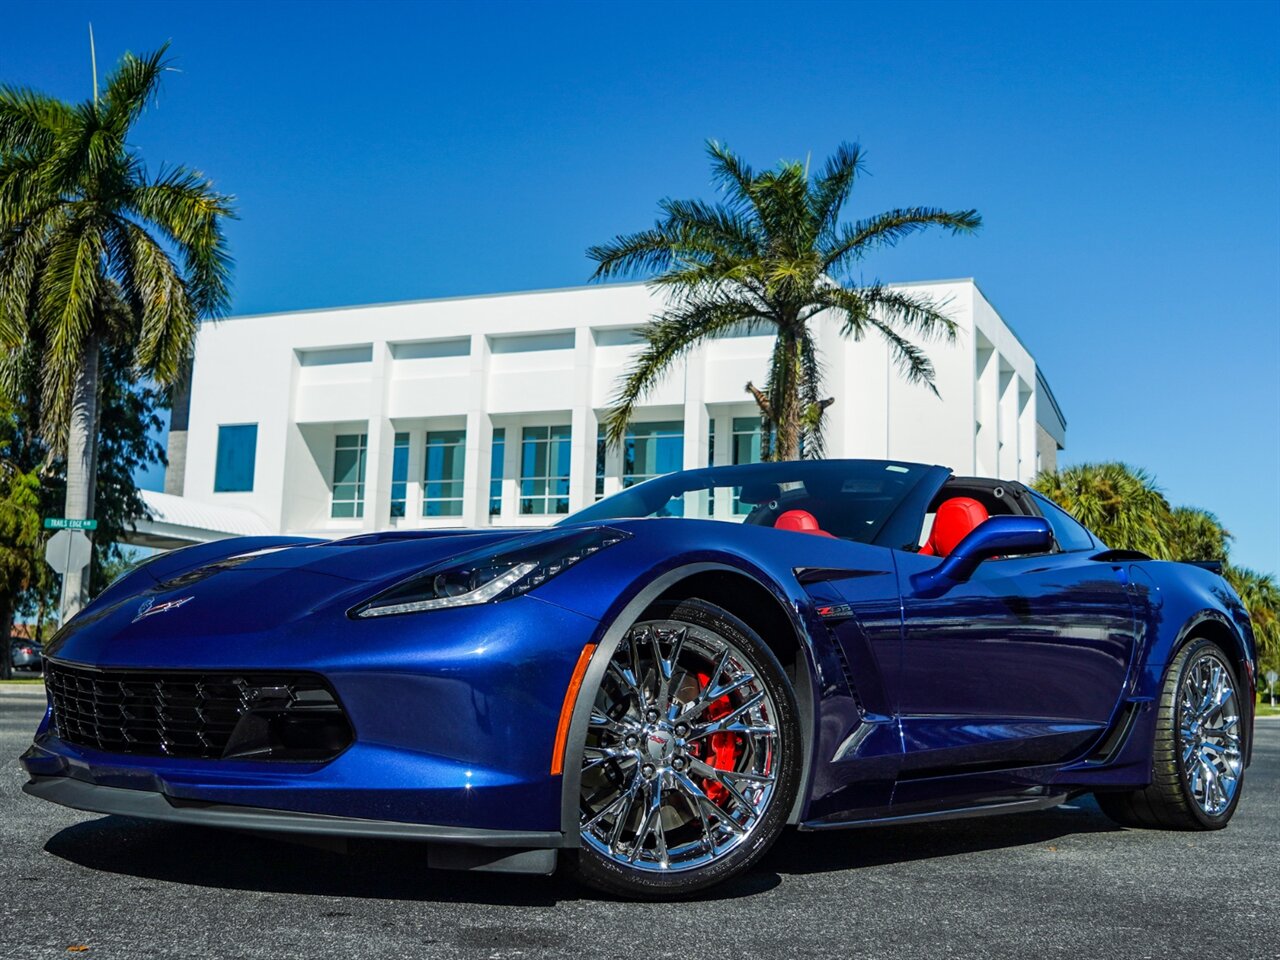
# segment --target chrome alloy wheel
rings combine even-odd
[[[650,621],[633,626],[615,651],[593,706],[582,769],[581,826],[583,841],[603,856],[630,868],[648,871],[681,871],[703,866],[739,847],[753,834],[773,796],[781,758],[777,704],[741,649],[712,631],[678,621]]]
[[[1187,667],[1180,686],[1178,702],[1179,744],[1183,774],[1188,791],[1205,815],[1218,816],[1229,810],[1237,790],[1242,769],[1242,757],[1238,702],[1230,670],[1214,652],[1204,651]]]

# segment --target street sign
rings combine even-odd
[[[64,529],[56,533],[49,539],[45,553],[46,562],[58,573],[64,575],[71,571],[81,569],[90,562],[92,551],[91,542],[86,534],[79,530]]]
[[[67,530],[86,530],[91,531],[96,530],[99,522],[95,519],[46,518],[43,522],[44,529]]]

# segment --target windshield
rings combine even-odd
[[[665,475],[628,488],[564,519],[562,525],[630,518],[674,518],[718,520],[820,533],[866,543],[873,542],[883,525],[931,467],[916,464],[870,460],[833,460],[829,461],[798,461],[700,469]]]

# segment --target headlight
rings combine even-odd
[[[604,527],[595,527],[569,533],[549,540],[543,535],[523,539],[513,544],[509,542],[457,557],[404,581],[354,609],[352,615],[365,618],[481,604],[507,599],[523,594],[592,554],[630,537],[626,532]]]

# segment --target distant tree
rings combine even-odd
[[[593,280],[640,275],[669,296],[668,306],[643,330],[646,345],[618,389],[606,422],[609,443],[621,443],[635,408],[677,360],[702,341],[742,328],[775,336],[766,384],[745,386],[761,411],[766,456],[776,461],[821,456],[823,416],[832,399],[823,397],[823,366],[810,323],[821,314],[836,318],[845,336],[858,340],[873,332],[883,338],[905,379],[934,389],[934,367],[923,349],[911,337],[955,339],[956,325],[935,301],[876,283],[864,285],[854,279],[866,256],[933,225],[955,234],[976,231],[982,220],[975,210],[948,211],[925,207],[897,209],[861,220],[842,223],[841,214],[864,164],[859,146],[844,143],[814,177],[805,163],[785,162],[761,174],[714,140],[708,146],[713,176],[722,193],[721,202],[663,199],[659,204],[662,216],[651,229],[621,236],[587,251],[597,265]]]
[[[1250,569],[1228,565],[1224,572],[1227,580],[1240,597],[1250,615],[1254,630],[1262,673],[1271,668],[1280,672],[1280,586],[1273,575],[1260,573]]]
[[[1280,670],[1280,590],[1274,576],[1235,566],[1228,561],[1231,536],[1213,513],[1192,507],[1171,507],[1149,473],[1122,463],[1099,463],[1074,466],[1038,477],[1035,486],[1100,536],[1110,548],[1140,551],[1158,559],[1183,561],[1216,559],[1224,561],[1223,575],[1241,599],[1253,623],[1260,661],[1267,667]]]
[[[227,306],[230,263],[222,222],[233,214],[229,198],[216,192],[204,175],[180,165],[150,175],[129,139],[134,124],[155,97],[166,64],[165,47],[141,58],[126,53],[98,95],[73,105],[24,87],[0,86],[0,342],[13,352],[35,338],[45,345],[39,356],[43,434],[66,463],[65,516],[86,518],[93,513],[96,465],[103,463],[97,445],[102,351],[106,346],[128,348],[131,363],[144,375],[166,385],[178,377],[192,348],[198,317],[220,315]],[[79,573],[69,576],[73,610],[79,607],[82,580]]]
[[[39,479],[34,471],[23,471],[12,460],[0,459],[0,632],[0,679],[10,679],[12,672],[10,636],[12,632],[13,614],[22,594],[39,574],[39,550],[41,542],[41,518],[39,508]]]
[[[1227,558],[1232,537],[1213,513],[1190,507],[1177,507],[1170,510],[1169,537],[1166,551],[1169,559],[1182,560],[1221,560]]]
[[[90,595],[95,594],[114,578],[113,569],[127,553],[121,544],[136,527],[136,521],[147,515],[134,475],[148,467],[165,465],[165,451],[156,438],[163,425],[159,412],[168,401],[165,393],[137,376],[127,345],[108,345],[103,348],[101,362],[99,437],[100,462],[93,515],[98,519],[98,528],[93,535],[93,557]],[[60,515],[65,496],[65,461],[49,447],[37,426],[41,421],[38,356],[43,346],[34,340],[15,356],[8,357],[9,384],[0,394],[4,404],[0,414],[0,455],[38,479],[39,516]],[[18,612],[40,624],[55,615],[60,581],[43,560],[44,535],[36,546],[36,574],[18,598]]]
[[[1159,558],[1167,557],[1173,529],[1170,505],[1149,473],[1120,462],[1079,464],[1056,472],[1040,474],[1035,483],[1036,488],[1061,506],[1113,548],[1137,550]]]

